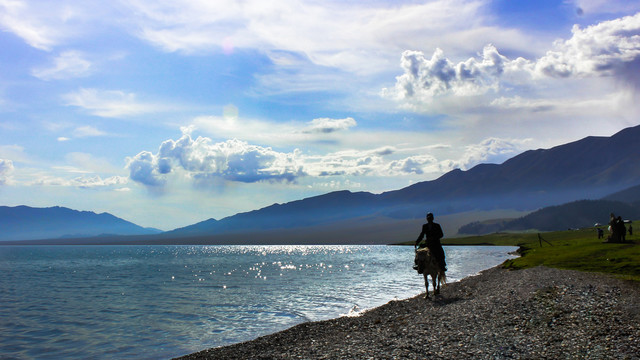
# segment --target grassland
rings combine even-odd
[[[596,228],[587,228],[583,229],[540,233],[542,240],[538,238],[538,232],[524,233],[498,233],[481,236],[475,236],[459,238],[443,239],[443,245],[504,245],[519,246],[521,257],[506,261],[502,266],[509,269],[520,269],[534,267],[540,265],[557,268],[606,273],[625,279],[640,281],[640,236],[636,232],[631,236],[627,235],[627,243],[606,243],[604,239],[598,239]],[[632,224],[635,231],[640,231],[640,220]],[[603,227],[606,239],[606,227]]]

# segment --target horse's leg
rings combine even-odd
[[[432,280],[434,291],[434,295],[440,294],[439,293],[439,287],[438,278],[438,274],[436,271],[435,274],[432,274]]]
[[[425,271],[423,274],[425,282],[426,291],[425,298],[428,299],[429,297],[429,288],[428,277],[428,273]]]

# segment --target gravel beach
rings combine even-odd
[[[523,270],[511,271],[496,267],[454,283],[444,286],[439,296],[424,300],[424,294],[407,300],[393,301],[355,317],[343,317],[325,321],[304,323],[283,331],[247,342],[207,350],[185,356],[179,359],[466,359],[640,359],[640,284],[616,279],[606,275],[539,267]]]

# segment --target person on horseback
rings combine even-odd
[[[445,259],[445,253],[440,240],[444,235],[441,226],[437,223],[433,222],[435,216],[430,212],[426,214],[427,223],[422,225],[422,230],[414,245],[415,248],[419,248],[428,247],[440,264],[441,268],[445,271],[447,270]],[[426,237],[426,241],[422,244],[422,239]],[[413,267],[417,269],[417,265]]]

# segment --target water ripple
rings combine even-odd
[[[424,281],[411,269],[414,250],[410,247],[365,246],[72,246],[0,247],[0,327],[0,354],[15,359],[47,358],[83,359],[88,358],[130,358],[147,359],[168,358],[216,346],[243,341],[284,329],[303,322],[327,319],[345,315],[353,316],[394,299],[406,298],[424,291]],[[451,280],[455,280],[503,262],[513,248],[446,248]]]

